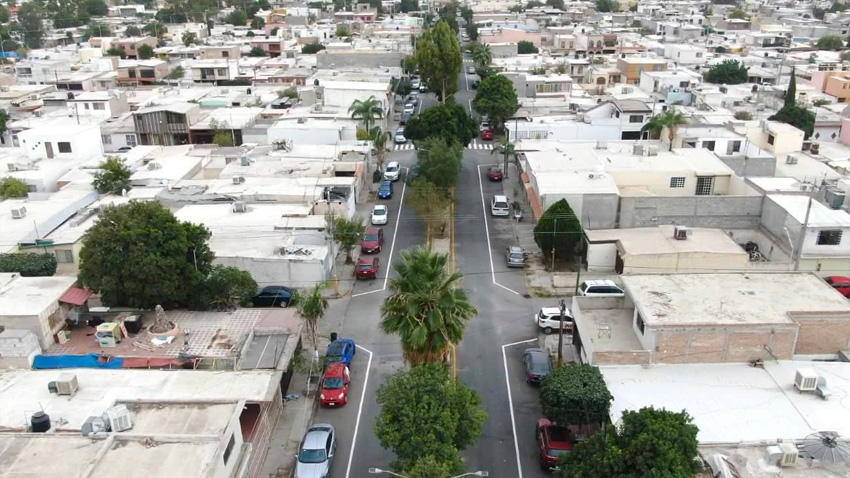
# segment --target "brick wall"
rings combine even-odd
[[[620,202],[620,228],[656,226],[666,224],[685,224],[692,227],[735,229],[753,229],[759,226],[762,209],[762,196],[685,196],[683,197],[621,197]]]
[[[593,355],[593,359],[594,365],[620,365],[643,364],[647,364],[651,363],[651,355],[649,351],[607,351],[605,352],[595,352]]]
[[[795,315],[794,320],[801,324],[794,353],[803,355],[830,354],[835,354],[842,350],[846,350],[850,341],[850,318],[806,318]]]
[[[794,352],[794,340],[797,332],[794,327],[784,326],[764,326],[759,327],[694,328],[688,329],[658,330],[657,335],[657,347],[655,357],[655,363],[702,363],[747,362],[757,359],[768,360],[773,358],[765,347],[769,348],[777,359],[791,359]]]

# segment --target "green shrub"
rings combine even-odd
[[[0,272],[16,272],[21,274],[21,276],[28,277],[51,276],[55,274],[57,267],[57,261],[54,255],[49,253],[6,253],[0,255]]]

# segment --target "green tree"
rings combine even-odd
[[[604,423],[608,418],[613,397],[607,387],[601,373],[597,367],[591,365],[584,364],[557,367],[551,374],[544,379],[540,389],[540,398],[543,414],[557,423],[583,425],[592,425]]]
[[[106,3],[102,0],[86,0],[85,4],[85,8],[87,12],[90,16],[96,16],[103,17],[108,15],[108,7]]]
[[[671,106],[667,110],[660,114],[653,116],[649,121],[645,127],[653,137],[658,138],[663,130],[667,128],[668,134],[669,150],[672,151],[673,141],[676,133],[679,126],[686,123],[685,116],[680,112]]]
[[[476,111],[484,115],[487,115],[490,121],[495,127],[500,128],[503,126],[506,120],[516,113],[520,106],[518,100],[513,84],[510,79],[502,75],[493,75],[483,80],[480,85],[473,100],[472,104]]]
[[[803,107],[793,104],[792,105],[784,106],[774,115],[769,118],[769,120],[778,121],[789,124],[803,131],[807,140],[814,132],[815,120],[815,115]]]
[[[377,401],[382,409],[375,422],[374,431],[383,448],[392,450],[398,459],[391,465],[393,469],[414,471],[412,478],[432,466],[427,478],[444,477],[443,470],[457,475],[463,472],[463,464],[459,452],[473,445],[481,433],[481,428],[487,417],[481,397],[473,390],[452,379],[446,366],[437,362],[416,366],[408,371],[400,371],[390,377],[377,391]]]
[[[160,39],[162,38],[167,31],[167,27],[162,22],[156,21],[152,21],[144,26],[142,30],[147,33]]]
[[[352,119],[359,119],[363,121],[366,130],[369,132],[376,119],[382,118],[383,114],[383,108],[381,103],[373,96],[371,96],[365,100],[355,100],[348,109],[348,112]]]
[[[132,25],[130,25],[125,29],[124,34],[125,37],[136,37],[141,36],[142,32],[142,30],[136,26]]]
[[[185,74],[183,67],[178,65],[170,71],[166,77],[167,79],[178,80],[183,78]]]
[[[278,36],[279,28],[280,27],[273,27],[269,33],[271,37],[276,37]]]
[[[791,76],[789,81],[789,85],[786,91],[784,99],[784,107],[796,105],[796,79],[795,68],[792,67]]]
[[[117,56],[121,58],[121,59],[125,59],[126,57],[126,52],[123,48],[113,47],[112,47],[107,50],[106,55],[111,56]]]
[[[265,21],[262,18],[258,17],[254,17],[251,21],[250,25],[252,29],[257,30],[263,29],[265,25]]]
[[[840,36],[834,35],[829,35],[820,38],[816,43],[816,47],[820,50],[829,50],[836,51],[843,50],[845,46],[845,43]]]
[[[620,427],[610,426],[583,442],[578,442],[572,452],[565,456],[557,478],[576,478],[592,476],[600,476],[630,478],[654,477],[677,478],[692,478],[703,469],[698,457],[698,429],[687,412],[675,412],[647,407],[637,411],[627,411],[623,413]]]
[[[707,81],[717,84],[724,84],[735,85],[747,82],[747,67],[741,62],[731,59],[727,59],[710,67],[709,71],[705,75]]]
[[[405,464],[406,467],[401,470],[402,474],[408,478],[446,478],[459,473],[464,469],[462,467],[458,467],[455,461],[447,463],[441,461],[433,455],[416,457],[415,461],[409,464]]]
[[[249,272],[230,266],[214,265],[204,279],[199,293],[190,296],[192,308],[200,310],[210,310],[227,311],[246,306],[250,304],[250,299],[257,293],[258,285]]]
[[[284,98],[297,99],[299,96],[298,87],[293,85],[289,87],[284,90],[278,90],[277,93],[278,98]]]
[[[479,31],[477,24],[473,23],[467,23],[465,26],[465,30],[470,40],[474,42],[478,41],[479,35]]]
[[[470,8],[465,7],[461,8],[461,18],[463,18],[464,19],[466,23],[472,23],[474,14],[473,10]]]
[[[0,135],[4,134],[6,132],[7,126],[7,122],[10,118],[9,113],[5,110],[0,109]]]
[[[463,338],[466,323],[479,312],[471,303],[465,291],[459,286],[463,274],[448,271],[448,254],[433,253],[428,249],[419,247],[401,252],[402,260],[394,266],[398,276],[389,280],[390,296],[382,303],[380,327],[384,333],[399,335],[405,360],[413,366],[431,362],[445,362],[450,352]]]
[[[100,194],[121,194],[123,190],[131,190],[130,180],[131,172],[118,157],[107,157],[106,160],[99,165],[99,170],[94,173],[94,178],[92,184],[93,188]]]
[[[518,54],[534,54],[539,52],[538,48],[530,41],[523,40],[518,43]]]
[[[734,10],[730,13],[728,17],[731,19],[749,19],[749,15],[743,10],[739,8]]]
[[[422,80],[430,90],[435,92],[439,98],[443,102],[457,91],[460,72],[462,64],[462,59],[460,47],[457,36],[446,21],[442,20],[437,23],[435,27],[424,32],[417,43],[416,60],[420,70]]]
[[[0,272],[7,273],[18,273],[23,277],[39,277],[52,276],[56,273],[57,267],[57,260],[55,255],[51,253],[35,253],[19,252],[17,253],[4,253],[0,254]]]
[[[356,216],[351,219],[333,215],[329,215],[326,220],[332,233],[332,238],[346,254],[346,263],[352,263],[352,252],[354,248],[362,239],[366,228],[362,220]]]
[[[448,143],[444,137],[429,137],[416,143],[417,147],[418,168],[420,176],[447,193],[456,186],[459,180],[462,167],[463,146],[450,138]]]
[[[446,103],[434,106],[423,111],[420,116],[409,120],[405,127],[405,136],[414,141],[421,141],[430,137],[440,137],[450,141],[457,141],[460,145],[465,145],[478,135],[478,125],[475,119],[469,115],[463,106],[454,102],[446,102]]]
[[[84,36],[86,39],[94,37],[109,37],[113,35],[112,28],[108,25],[96,23],[91,23],[86,29]]]
[[[216,131],[213,138],[212,143],[217,145],[221,147],[229,147],[234,146],[233,133],[229,130],[220,129]]]
[[[572,258],[576,251],[576,247],[582,236],[582,225],[565,199],[561,199],[549,207],[544,213],[534,229],[534,237],[535,241],[545,255],[551,260],[553,252],[557,258],[564,259]]]
[[[596,0],[595,5],[596,3],[596,10],[602,13],[613,12],[617,12],[617,4],[612,0]]]
[[[5,23],[9,22],[10,18],[10,13],[8,9],[2,6],[0,6],[0,23]]]
[[[521,5],[511,5],[513,6],[509,7],[508,11],[512,13],[522,13],[525,11],[525,7]]]
[[[477,68],[481,69],[489,67],[492,61],[492,54],[489,44],[476,44],[472,49],[472,58]]]
[[[262,57],[269,56],[267,52],[261,48],[257,47],[252,47],[248,54],[249,57]]]
[[[43,11],[37,2],[33,1],[29,1],[22,4],[19,8],[17,16],[17,21],[13,26],[13,30],[17,32],[22,36],[24,44],[29,48],[41,48],[44,32],[43,22],[44,16]]]
[[[187,47],[197,42],[197,37],[195,33],[193,32],[187,32],[189,31],[182,33],[181,39],[182,43]]]
[[[155,15],[155,19],[161,22],[172,24],[185,23],[189,21],[189,15],[181,9],[171,8],[160,8]]]
[[[247,22],[247,16],[244,11],[235,10],[227,15],[224,19],[224,22],[236,26],[244,26]]]
[[[526,8],[529,9],[540,7],[541,7],[545,5],[545,3],[538,0],[531,0],[526,3]]]
[[[142,45],[138,47],[137,51],[138,59],[142,60],[151,59],[154,55],[154,49],[150,45],[146,44],[142,44]]]
[[[374,127],[369,132],[368,139],[372,141],[375,152],[378,170],[383,170],[383,166],[388,150],[387,146],[388,142],[392,137],[392,133],[388,131],[384,131],[379,127]]]
[[[399,96],[405,97],[411,93],[412,89],[412,84],[410,80],[406,78],[401,78],[399,79],[393,79],[392,86],[394,93]]]
[[[340,25],[336,27],[335,36],[340,38],[349,37],[351,36],[350,30],[349,30],[348,26],[344,25]]]
[[[87,287],[99,294],[105,306],[126,306],[143,309],[152,309],[159,304],[166,308],[185,305],[202,284],[203,279],[210,270],[213,255],[206,242],[211,235],[204,226],[178,221],[170,211],[156,201],[132,201],[122,206],[101,208],[99,218],[83,237],[83,246],[80,252],[80,278]]]
[[[406,13],[420,10],[419,9],[419,5],[418,0],[401,0],[399,8],[399,12]]]
[[[411,188],[406,198],[410,206],[425,223],[427,228],[427,233],[430,237],[432,231],[442,230],[449,219],[449,215],[450,201],[449,196],[445,190],[438,189],[434,184],[425,179],[417,179],[411,184]]]
[[[28,187],[24,182],[16,178],[7,176],[0,180],[0,198],[4,199],[13,198],[22,198],[28,196]]]
[[[564,11],[565,9],[565,4],[564,0],[546,0],[545,4],[553,8]]]
[[[747,111],[739,111],[735,112],[734,117],[736,120],[749,121],[753,119],[753,117],[751,113]]]
[[[812,15],[815,19],[822,20],[823,20],[824,16],[825,16],[826,10],[813,5],[812,10]]]
[[[296,303],[299,314],[304,319],[312,345],[314,350],[318,350],[318,324],[324,315],[329,305],[328,301],[323,294],[324,284],[321,282],[304,294],[299,294]]]

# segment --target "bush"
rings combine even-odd
[[[252,297],[257,293],[258,285],[248,272],[230,266],[215,265],[203,282],[200,294],[193,296],[192,307],[199,310],[214,310],[225,311],[232,310],[238,307],[248,305]]]
[[[610,412],[610,407],[613,397],[607,387],[601,373],[597,367],[587,364],[563,366],[556,369],[544,379],[541,385],[540,398],[544,415],[557,423],[581,424],[590,425],[603,423],[608,419]]]
[[[303,46],[301,50],[301,54],[315,54],[327,48],[323,45],[318,43],[312,43]]]
[[[28,193],[28,188],[26,184],[16,178],[10,177],[4,177],[0,183],[0,198],[6,199],[11,198],[20,198],[27,197]]]
[[[739,112],[735,112],[734,117],[736,120],[740,120],[747,121],[754,119],[753,118],[752,114],[746,111],[737,111]]]
[[[0,255],[0,272],[8,273],[15,272],[19,273],[24,277],[32,277],[51,276],[55,274],[57,267],[57,261],[54,255],[49,253],[6,253]]]
[[[523,41],[518,42],[518,54],[531,54],[538,53],[538,49],[532,42],[523,40]]]

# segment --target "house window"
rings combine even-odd
[[[111,137],[110,135],[106,134],[102,135],[101,134],[102,143],[105,145],[112,144]]]
[[[70,250],[55,250],[54,253],[56,257],[57,262],[63,264],[71,264],[74,262],[73,257],[73,252]]]
[[[714,176],[703,176],[697,178],[696,188],[695,191],[695,195],[712,195]]]
[[[671,177],[670,180],[670,188],[682,188],[685,186],[685,182],[686,178],[684,177]]]
[[[733,141],[732,144],[732,152],[739,152],[741,151],[742,143],[741,141]]]
[[[643,115],[630,115],[629,118],[629,123],[642,123],[643,121]]]
[[[227,51],[222,51],[221,53],[222,57],[227,58],[229,57],[229,52]]]
[[[94,110],[105,110],[105,105],[101,103],[93,103],[92,106]]]
[[[823,230],[818,232],[816,244],[819,245],[839,245],[841,241],[842,235],[842,230]]]
[[[85,110],[89,110],[90,108],[89,103],[84,103],[84,108]]]
[[[637,327],[641,334],[642,335],[646,334],[645,333],[645,323],[641,315],[639,313],[637,314],[636,323]]]
[[[773,145],[775,141],[775,137],[772,134],[768,136],[768,144]]]
[[[125,135],[125,140],[127,145],[131,147],[135,147],[137,144],[136,135],[132,134],[127,134],[129,135]]]
[[[61,153],[70,153],[72,152],[71,143],[69,142],[58,142],[58,151]]]
[[[702,147],[703,149],[707,149],[711,151],[715,151],[715,141],[703,141],[702,143]]]
[[[216,75],[219,76],[223,77],[227,75],[227,69],[223,69],[219,68],[220,69],[216,69]]]
[[[223,458],[224,463],[227,464],[228,461],[233,449],[235,445],[235,440],[234,435],[231,435],[231,436],[226,447],[224,451]]]

